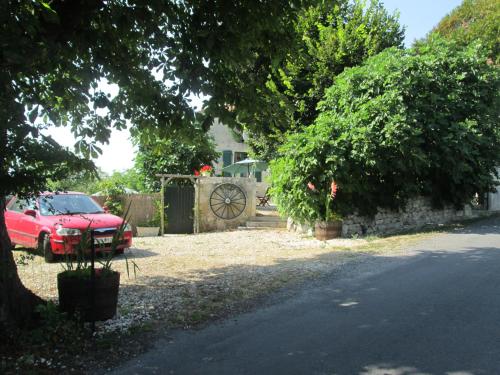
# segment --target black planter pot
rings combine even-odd
[[[315,225],[315,235],[316,239],[324,241],[327,240],[340,237],[342,233],[342,221],[334,221],[330,222],[317,222]]]
[[[114,271],[103,274],[96,269],[94,301],[94,307],[93,312],[91,306],[92,302],[91,295],[91,283],[89,277],[77,276],[68,271],[58,274],[58,282],[59,304],[61,310],[70,314],[79,312],[84,321],[101,321],[113,318],[116,313],[119,288],[120,278],[120,273]]]

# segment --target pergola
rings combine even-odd
[[[164,233],[165,225],[165,209],[164,211],[165,203],[165,186],[170,182],[175,179],[188,179],[195,185],[197,179],[204,177],[204,176],[187,175],[177,174],[156,174],[156,177],[159,177],[161,182],[161,203],[162,209],[160,215],[161,222],[160,223],[161,228],[160,229],[162,234]],[[197,215],[195,215],[195,228],[197,228],[196,222],[197,220]]]

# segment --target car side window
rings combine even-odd
[[[19,199],[15,198],[15,201],[9,205],[8,210],[22,213],[26,210],[35,210],[36,206],[35,199],[31,198],[25,199]]]

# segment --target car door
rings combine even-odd
[[[6,216],[6,220],[9,234],[11,241],[17,244],[28,247],[35,247],[37,242],[37,218],[23,213],[27,210],[36,210],[35,199],[30,198],[28,199],[19,199],[15,198],[15,201],[8,205]]]
[[[19,227],[19,217],[21,213],[18,211],[18,207],[16,206],[17,198],[13,198],[9,203],[6,208],[5,215],[5,221],[9,237],[12,243],[16,244],[20,244]]]

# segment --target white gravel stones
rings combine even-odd
[[[97,324],[100,332],[122,331],[160,317],[178,319],[194,310],[198,311],[222,300],[213,297],[234,294],[246,298],[258,294],[260,289],[272,284],[278,279],[299,277],[343,264],[347,261],[338,249],[353,248],[367,243],[362,239],[337,239],[324,242],[284,231],[234,231],[192,235],[171,235],[160,237],[134,239],[134,247],[126,251],[129,262],[134,261],[139,268],[136,278],[127,276],[125,256],[118,256],[113,263],[113,268],[121,272],[121,281],[117,315],[113,319]],[[62,264],[45,264],[42,257],[37,257],[30,264],[18,266],[21,279],[26,286],[43,298],[57,300],[57,273],[62,272]],[[19,257],[25,250],[15,250],[15,257]]]

